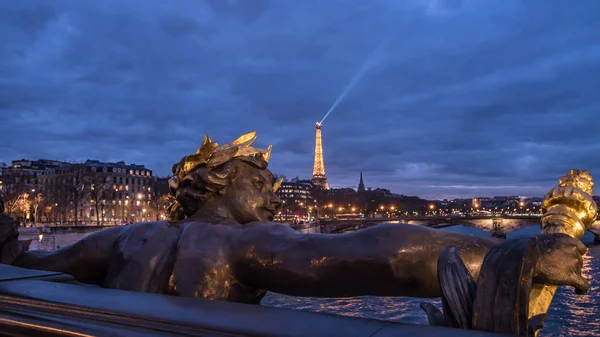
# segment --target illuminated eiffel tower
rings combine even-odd
[[[319,188],[328,190],[329,187],[325,173],[324,163],[323,156],[322,141],[321,132],[322,126],[321,122],[316,122],[316,135],[315,152],[313,174],[312,181],[314,186]]]

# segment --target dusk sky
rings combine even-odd
[[[362,169],[367,187],[385,187],[397,193],[433,198],[503,195],[542,196],[571,168],[587,169],[600,179],[600,0],[505,0],[499,1],[463,0],[192,0],[0,1],[0,163],[22,158],[79,161],[89,159],[144,164],[158,175],[169,175],[172,164],[197,149],[206,133],[223,144],[250,130],[258,131],[257,147],[274,146],[270,164],[273,173],[308,179],[312,173],[315,125],[371,56],[367,69],[323,124],[325,168],[332,187],[356,187]]]

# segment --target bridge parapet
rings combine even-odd
[[[474,216],[472,217],[413,217],[393,218],[342,220],[328,220],[322,221],[320,225],[322,233],[339,233],[347,231],[367,228],[380,223],[400,223],[430,227],[435,228],[441,228],[458,225],[463,225],[478,228],[488,232],[494,236],[505,237],[508,232],[525,227],[539,224],[541,216]],[[598,228],[598,235],[600,235],[600,225]]]

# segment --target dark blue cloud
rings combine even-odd
[[[273,144],[272,170],[290,176],[310,177],[314,147],[314,123],[321,118],[372,52],[386,40],[368,71],[327,119],[323,129],[326,170],[332,186],[356,186],[359,172],[363,170],[367,186],[391,188],[394,192],[432,197],[517,194],[540,195],[570,168],[579,167],[600,175],[598,119],[600,78],[599,2],[592,0],[571,1],[512,0],[492,3],[473,0],[284,1],[254,0],[159,1],[155,0],[77,2],[76,1],[7,1],[0,3],[0,60],[0,162],[21,158],[51,158],[77,161],[89,158],[145,164],[159,174],[168,174],[172,163],[195,149],[205,133],[224,143],[247,131],[257,129],[261,146]]]

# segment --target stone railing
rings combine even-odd
[[[75,283],[69,275],[51,272],[30,270],[0,264],[0,334],[8,336],[40,335],[49,336],[169,336],[177,335],[192,336],[398,336],[426,337],[445,336],[499,336],[489,333],[440,327],[404,324],[375,320],[233,303],[107,289]]]

